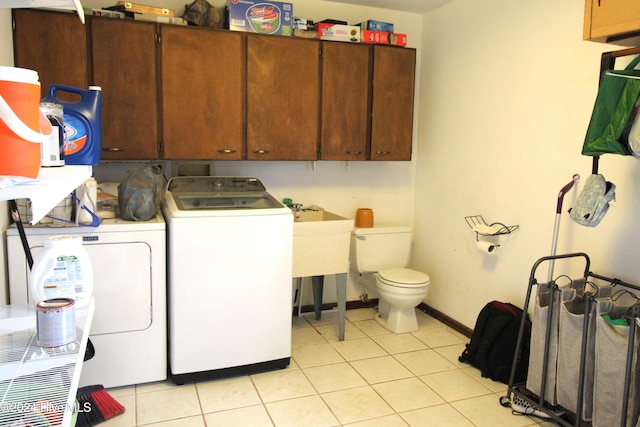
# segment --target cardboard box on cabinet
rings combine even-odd
[[[394,24],[380,21],[372,20],[368,20],[360,24],[362,30],[389,32],[394,33]]]
[[[273,34],[291,36],[293,32],[293,5],[289,3],[271,1],[267,2],[248,0],[229,0],[228,4],[229,14],[229,29],[235,31],[242,31],[266,34]]]
[[[318,38],[322,40],[327,40],[349,42],[360,42],[360,27],[347,25],[327,23],[317,23],[316,27],[318,34]]]
[[[393,33],[374,31],[362,30],[362,42],[365,43],[382,44],[389,45],[402,46],[406,46],[407,40],[406,34]]]
[[[98,16],[106,17],[110,18],[123,19],[125,18],[125,13],[120,11],[100,9],[91,8],[83,7],[83,11],[85,15]]]

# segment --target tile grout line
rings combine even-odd
[[[366,339],[382,350],[381,355],[349,360],[336,347],[340,342],[335,339],[337,335],[329,334],[326,327],[330,326],[337,327],[337,323],[333,323],[332,319],[317,322],[304,318],[301,325],[293,324],[293,329],[302,329],[312,328],[314,334],[322,338],[317,343],[313,343],[296,345],[292,342],[292,352],[290,366],[284,370],[299,370],[306,382],[311,386],[312,394],[295,397],[295,396],[273,401],[280,402],[315,396],[319,397],[324,406],[337,422],[339,427],[343,425],[336,412],[330,405],[325,395],[332,393],[366,386],[370,390],[393,411],[389,416],[393,415],[406,424],[410,425],[409,420],[402,416],[412,412],[442,406],[446,406],[472,425],[477,426],[470,418],[460,411],[453,405],[459,402],[471,401],[477,398],[489,396],[498,396],[505,391],[491,388],[470,372],[470,366],[460,366],[450,358],[455,354],[451,351],[445,351],[441,349],[461,345],[457,343],[432,346],[412,333],[407,334],[422,344],[426,348],[392,352],[396,349],[402,349],[402,345],[412,345],[403,343],[401,338],[398,343],[392,339],[385,341],[384,336],[394,336],[390,333],[377,333],[376,328],[368,328],[373,324],[364,322],[375,319],[361,317],[361,313],[355,313],[354,320],[346,319],[346,328],[354,328],[364,336],[352,339]],[[389,357],[396,363],[408,371],[410,375],[407,379],[416,379],[443,402],[435,405],[426,406],[400,412],[384,396],[375,386],[379,384],[391,383],[406,378],[390,379],[376,383],[372,383],[355,367],[354,362],[370,360],[379,357]],[[420,377],[424,376],[449,372],[456,372],[464,374],[469,380],[485,389],[487,393],[483,393],[477,396],[471,396],[456,400],[447,400]],[[354,386],[321,392],[318,386],[322,386],[322,383],[314,383],[310,374],[310,369],[346,363],[363,382],[363,386]],[[455,368],[434,372],[430,372],[424,375],[419,375],[402,362],[398,355],[415,352],[429,349]],[[310,363],[310,366],[303,367],[293,356],[295,347],[313,346],[311,345],[329,345],[339,356],[339,361],[314,365],[313,356],[307,358],[305,363]],[[264,397],[259,390],[254,375],[248,374],[254,394],[258,396],[261,407],[272,425],[277,427],[276,420],[268,408]],[[420,330],[432,329],[447,331],[462,340],[465,340],[445,325],[440,325],[438,320],[432,320],[427,314],[417,313],[428,318],[427,322],[419,323]],[[200,411],[199,417],[203,426],[207,424],[203,407],[204,389],[200,390],[196,383],[192,383],[195,388],[195,393]],[[139,426],[138,419],[139,414],[137,410],[139,393],[142,394],[142,388],[135,384],[133,391],[135,406],[134,418],[135,426]],[[249,406],[235,407],[211,412],[211,414],[251,407],[256,405],[247,405]],[[536,421],[529,417],[527,426],[535,426],[540,425]],[[386,415],[363,419],[355,422],[363,422],[385,417]],[[333,356],[329,355],[323,358],[327,360],[332,360]],[[144,392],[162,391],[151,388]],[[443,335],[439,341],[445,341],[447,336]],[[176,420],[187,417],[179,417],[165,421]],[[304,339],[304,333],[299,335]],[[469,413],[467,408],[465,412]],[[315,360],[323,360],[322,358]],[[407,358],[407,362],[411,359]]]
[[[441,399],[445,403],[439,404],[448,406],[457,413],[464,418],[468,420],[472,425],[477,425],[474,423],[461,413],[452,405],[450,401],[433,389],[420,378],[399,360],[396,358],[394,353],[392,353],[377,342],[373,337],[387,335],[389,334],[369,335],[368,336],[367,332],[359,328],[366,336],[366,337],[372,341],[386,353],[386,356],[390,356],[392,358],[411,373],[411,377],[407,377],[416,379]],[[402,412],[400,412],[393,407],[392,402],[389,402],[367,379],[363,377],[353,364],[351,363],[352,361],[344,359],[344,355],[340,354],[341,356],[351,367],[366,383],[369,388],[389,406],[395,415],[396,415],[405,422],[406,422],[405,418],[402,416]],[[425,343],[417,337],[412,333],[408,334],[413,337],[426,346],[426,350],[427,349],[436,351],[426,343]],[[474,377],[469,376],[472,380],[477,382],[481,385],[486,388],[489,393],[493,393],[489,389],[482,384],[478,382]],[[322,394],[319,393],[321,397],[329,409],[338,420],[340,419],[335,415],[327,403],[322,397]],[[356,361],[361,360],[372,359],[376,357],[371,357],[372,358],[356,359]],[[388,381],[384,381],[378,384],[396,381],[397,380],[390,380]],[[456,366],[456,370],[462,371],[462,368]],[[300,368],[305,376],[306,378],[306,374],[303,368]],[[311,324],[312,327],[316,328],[316,325]],[[369,419],[367,420],[375,419],[375,417]],[[424,409],[422,408],[415,408],[418,409]],[[459,400],[465,400],[464,398]],[[432,406],[438,406],[437,404]],[[360,421],[366,421],[365,419]],[[358,325],[353,325],[356,327]],[[309,378],[307,378],[311,382]],[[474,397],[470,397],[469,399]],[[383,356],[376,356],[381,357]]]

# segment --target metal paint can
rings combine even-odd
[[[37,344],[43,347],[56,347],[65,345],[75,340],[76,336],[75,317],[75,303],[74,299],[68,298],[55,298],[42,301],[36,303],[36,316]]]

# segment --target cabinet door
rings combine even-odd
[[[51,84],[59,84],[82,88],[87,88],[88,82],[87,40],[85,27],[75,14],[25,9],[17,9],[13,11],[14,29],[14,61],[16,66],[38,71],[43,98]]]
[[[602,41],[615,40],[631,33],[637,35],[640,31],[640,10],[637,0],[585,0],[585,15],[583,37],[586,40]]]
[[[102,109],[103,146],[102,159],[113,160],[138,160],[157,159],[159,155],[158,149],[159,133],[156,55],[156,24],[144,22],[97,17],[90,19],[93,74],[93,83],[102,87],[103,100]]]
[[[331,42],[322,42],[322,90],[321,113],[321,148],[320,159],[325,160],[365,160],[367,156],[367,151],[369,131],[370,103],[370,46],[358,44]]]
[[[241,33],[161,25],[162,97],[164,159],[215,159],[238,160],[243,158],[244,122],[244,37]]]
[[[282,160],[317,160],[319,121],[319,41],[280,36],[247,35],[247,159]]]
[[[416,53],[414,49],[383,46],[374,46],[374,56],[371,143],[371,160],[410,160],[412,143],[415,66]]]

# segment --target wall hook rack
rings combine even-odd
[[[498,222],[493,222],[489,226],[481,215],[475,215],[471,216],[466,216],[465,219],[470,228],[476,233],[476,240],[479,241],[479,235],[486,236],[496,236],[509,234],[519,228],[519,225],[508,226]]]

